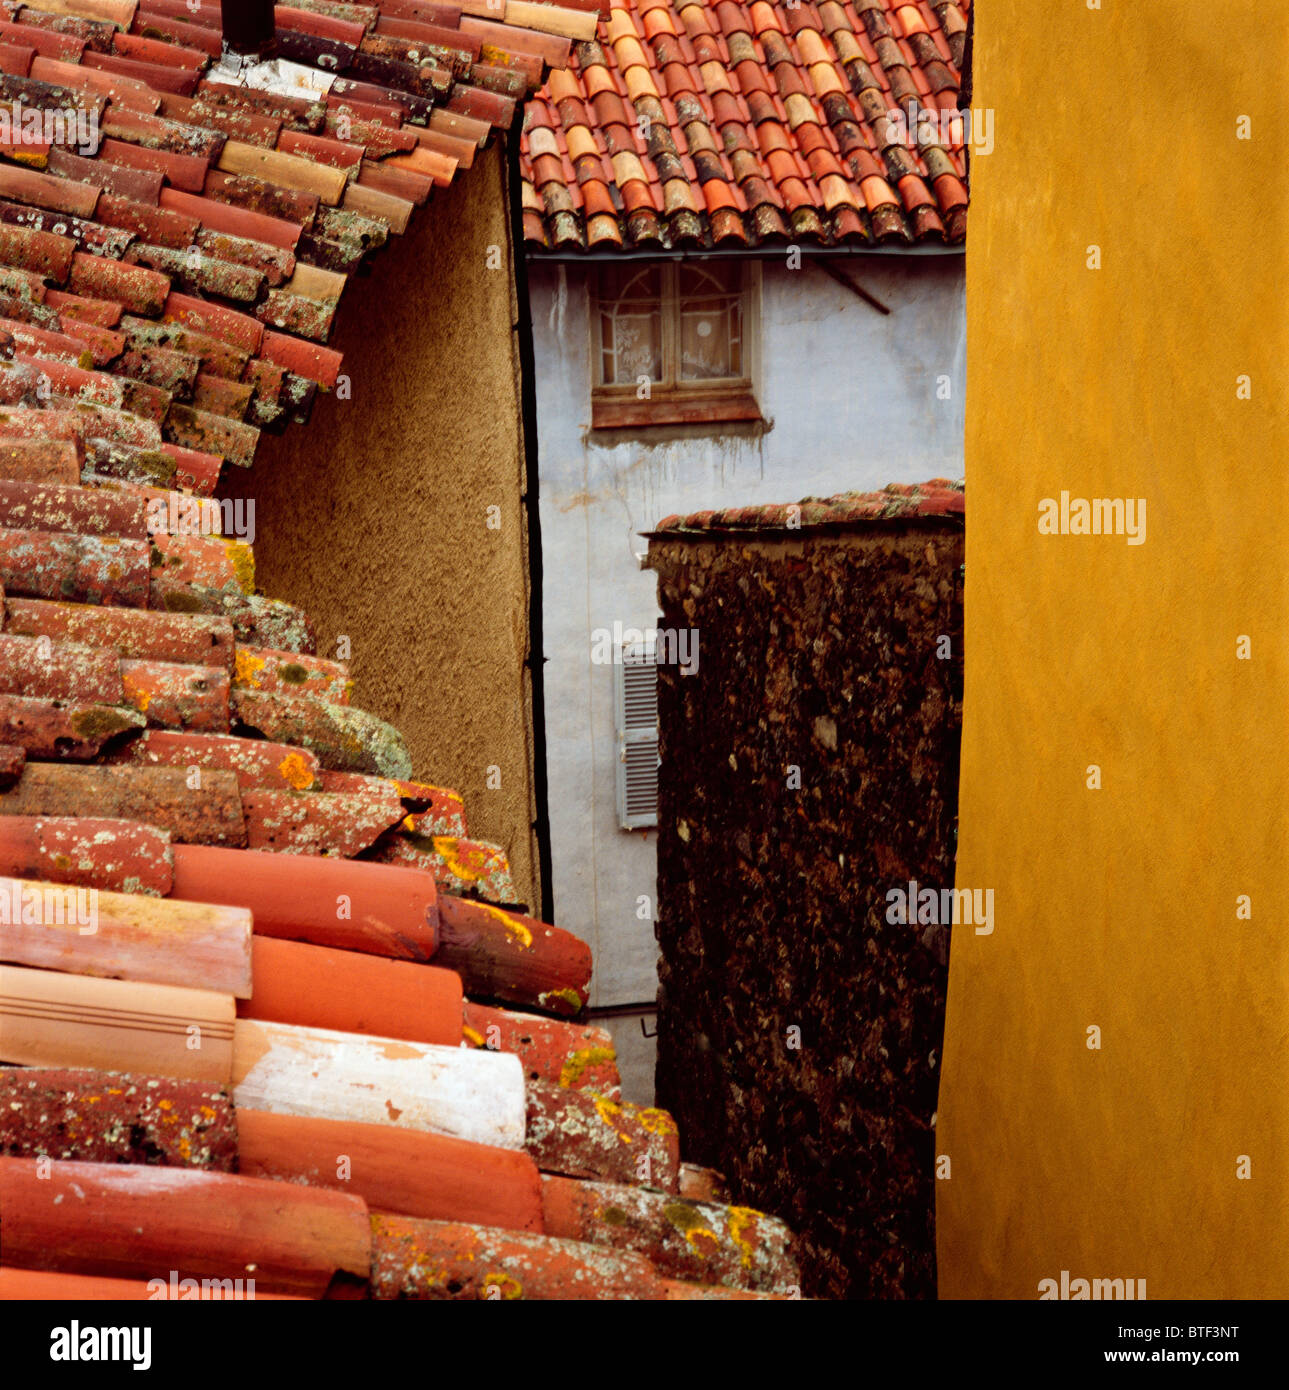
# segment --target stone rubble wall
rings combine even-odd
[[[911,880],[940,889],[953,885],[962,683],[962,527],[960,518],[879,521],[862,527],[653,540],[649,564],[658,571],[662,628],[696,627],[701,635],[698,673],[659,667],[661,744],[658,903],[660,959],[658,1097],[686,1133],[690,1158],[727,1174],[735,1201],[778,1213],[799,1233],[805,1295],[838,1298],[934,1297],[934,1129],[950,932],[943,926],[888,924],[886,894]]]

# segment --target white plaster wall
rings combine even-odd
[[[591,367],[586,273],[581,264],[530,261],[530,298],[534,325],[542,546],[546,725],[555,920],[591,943],[596,962],[592,1007],[653,1000],[656,988],[654,923],[638,916],[640,897],[654,901],[655,832],[626,832],[617,827],[612,669],[590,663],[592,635],[598,627],[651,627],[657,619],[656,576],[637,565],[647,543],[639,535],[670,513],[791,500],[962,474],[965,371],[965,295],[962,257],[873,256],[834,261],[893,311],[884,317],[809,262],[796,272],[775,261],[763,265],[759,401],[771,427],[758,437],[633,438],[604,446],[589,432]],[[937,399],[937,378],[949,377],[950,399]]]
[[[605,1017],[597,1020],[599,1026],[606,1028],[613,1038],[621,1084],[622,1099],[633,1104],[651,1107],[655,1102],[656,1040],[657,1012],[652,1011]]]

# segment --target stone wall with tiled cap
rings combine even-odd
[[[948,953],[948,928],[890,923],[888,892],[915,882],[953,887],[962,673],[963,491],[940,479],[919,486],[667,519],[651,536],[648,564],[658,573],[660,628],[698,629],[703,659],[692,675],[660,664],[659,944],[658,1096],[683,1126],[695,1156],[727,1173],[735,1198],[784,1212],[800,1234],[803,1284],[809,1294],[833,1297],[934,1297],[933,1144]]]

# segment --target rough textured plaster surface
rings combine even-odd
[[[951,1178],[937,1182],[941,1296],[1035,1298],[1042,1278],[1145,1278],[1148,1298],[1283,1296],[1289,1283],[1287,944],[1280,912],[1286,896],[1287,525],[1283,383],[1289,324],[1281,309],[1289,186],[1280,134],[1289,32],[1253,0],[1223,6],[1224,42],[1212,45],[1212,10],[1199,2],[1045,6],[1040,25],[1028,0],[985,0],[976,18],[976,103],[996,109],[997,151],[973,160],[972,242],[968,254],[968,332],[966,684],[958,885],[996,888],[994,935],[954,932],[937,1150],[951,1158]],[[1065,489],[1076,496],[1147,497],[1147,542],[1038,535],[1038,502]],[[1210,100],[1202,111],[1177,72],[1202,63]],[[1212,169],[1223,169],[1220,215],[1212,200]],[[1238,635],[1252,637],[1252,661],[1236,661]],[[1088,765],[1101,766],[1102,791],[1086,789]],[[1252,919],[1237,920],[1237,895],[1251,895]],[[1252,141],[1236,140],[1239,116],[1251,117]],[[1252,400],[1236,398],[1240,375],[1252,378]],[[1101,270],[1086,268],[1090,245],[1101,247]]]
[[[333,345],[344,353],[353,396],[320,398],[308,427],[265,440],[244,492],[255,498],[257,582],[263,591],[306,607],[317,623],[320,653],[334,656],[339,635],[349,635],[356,702],[397,725],[406,737],[418,778],[458,789],[466,799],[470,836],[502,844],[510,856],[518,891],[528,904],[540,903],[531,806],[531,709],[528,674],[528,571],[522,495],[523,463],[510,235],[503,154],[496,145],[480,154],[473,168],[419,213],[409,234],[380,257],[370,281],[352,286]],[[487,528],[489,506],[499,507],[500,529]]]

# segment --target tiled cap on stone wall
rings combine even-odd
[[[936,478],[925,483],[888,485],[879,491],[866,493],[843,493],[827,498],[807,498],[795,504],[772,504],[701,511],[686,515],[671,515],[661,520],[653,531],[641,534],[668,539],[689,534],[784,531],[823,527],[841,527],[870,521],[962,516],[966,509],[963,483]]]
[[[0,28],[0,109],[93,110],[102,142],[86,150],[16,140],[0,152],[0,1057],[0,1297],[148,1298],[152,1278],[257,1279],[257,1296],[534,1297],[783,1296],[797,1281],[781,1223],[708,1201],[707,1180],[680,1166],[676,1126],[663,1112],[624,1104],[610,1035],[584,1021],[592,957],[577,937],[525,915],[502,848],[471,839],[461,796],[417,774],[398,730],[356,705],[346,664],[318,656],[307,614],[255,591],[252,547],[222,534],[211,494],[224,464],[250,465],[259,431],[305,415],[314,392],[336,384],[340,358],[323,344],[349,275],[457,171],[595,16],[575,5],[397,0],[371,7],[309,0],[276,9],[281,62],[220,81],[217,9],[207,0],[44,0],[47,9],[7,4]],[[548,1219],[542,1173],[561,1179],[559,1216]],[[450,1273],[427,1280],[427,1251]]]
[[[569,69],[555,72],[525,109],[522,154],[525,237],[531,247],[552,250],[643,250],[753,247],[793,241],[828,244],[963,242],[968,202],[963,122],[957,112],[970,0],[821,0],[751,0],[614,0],[595,37],[576,43]],[[909,121],[910,102],[927,117]]]

